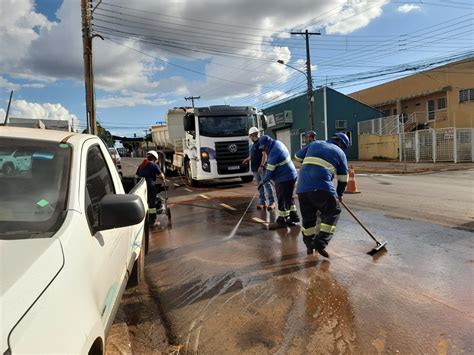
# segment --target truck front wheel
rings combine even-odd
[[[196,180],[192,178],[192,174],[191,169],[190,162],[191,161],[187,160],[185,166],[185,170],[186,178],[188,185],[192,186],[193,187],[197,187],[199,184],[200,183]]]
[[[252,176],[242,176],[241,179],[243,183],[248,183],[252,182],[254,177]]]

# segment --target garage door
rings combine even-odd
[[[291,157],[291,138],[290,129],[283,129],[285,130],[280,130],[276,131],[276,136],[277,140],[281,141],[287,148]]]

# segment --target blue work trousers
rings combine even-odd
[[[275,202],[273,193],[273,189],[271,184],[272,183],[268,182],[264,184],[264,188],[259,190],[259,196],[260,204],[266,205],[266,201],[265,192],[266,190],[267,197],[269,204],[269,205],[274,203]],[[258,184],[262,179],[262,177],[265,173],[265,169],[262,174],[261,176],[258,172],[253,172],[253,174],[257,183]]]

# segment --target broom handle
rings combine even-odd
[[[341,203],[346,209],[350,214],[359,224],[367,233],[377,244],[381,244],[380,243],[371,232],[362,222],[362,221],[358,219],[358,218],[351,210],[346,204],[344,201],[340,201]]]

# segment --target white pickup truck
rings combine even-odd
[[[144,258],[148,242],[146,184],[143,179],[127,195],[107,148],[96,136],[57,131],[7,127],[0,127],[0,150],[28,152],[31,162],[28,169],[16,170],[7,174],[0,173],[0,348],[1,354],[30,353],[104,353],[105,337],[112,323],[126,285],[136,285],[143,277]]]

